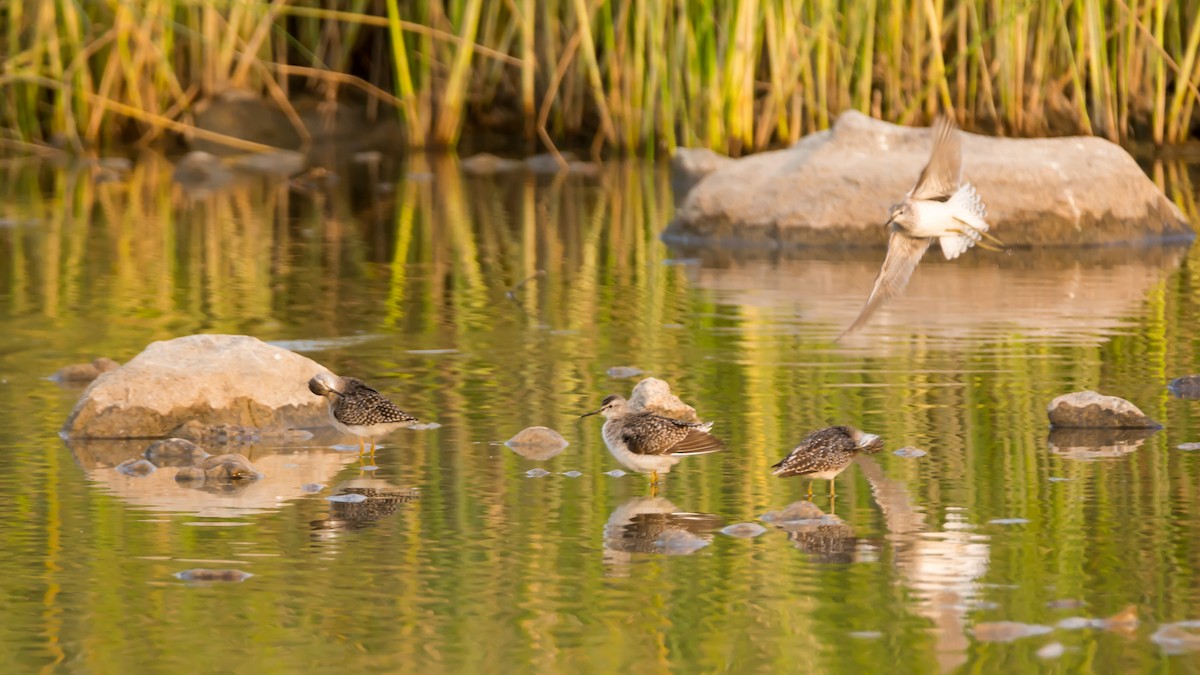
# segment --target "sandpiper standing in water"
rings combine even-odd
[[[646,410],[633,411],[623,396],[610,395],[603,400],[601,408],[580,417],[602,414],[606,419],[602,429],[602,436],[610,452],[619,463],[633,471],[650,474],[652,489],[657,487],[660,474],[668,473],[684,456],[706,454],[719,451],[724,447],[720,440],[709,434],[713,423],[693,423],[662,416]]]
[[[359,460],[364,455],[364,439],[371,439],[370,456],[374,458],[376,446],[375,439],[398,429],[412,426],[419,422],[417,418],[404,412],[383,395],[360,380],[352,377],[338,377],[328,373],[320,373],[309,380],[308,387],[312,393],[325,397],[329,402],[329,409],[333,425],[342,432],[358,436],[360,445]]]
[[[812,497],[812,481],[820,479],[829,480],[831,498],[835,496],[834,482],[836,477],[850,465],[859,452],[874,454],[883,448],[883,441],[878,435],[866,433],[849,426],[834,426],[821,429],[808,434],[783,460],[773,466],[773,474],[780,477],[799,476],[809,476],[808,497]]]
[[[985,206],[972,185],[962,182],[961,137],[954,123],[942,115],[936,120],[932,129],[933,145],[930,158],[913,187],[902,202],[892,207],[887,225],[890,229],[887,253],[870,295],[859,315],[838,339],[861,327],[881,304],[902,292],[927,249],[937,240],[946,259],[953,260],[974,245],[996,250],[980,241],[985,238],[1002,245],[997,239],[989,234]]]

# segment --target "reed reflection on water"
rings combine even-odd
[[[0,510],[7,525],[0,561],[0,591],[11,600],[0,636],[0,658],[18,668],[217,670],[223,665],[286,671],[353,667],[387,671],[536,670],[872,670],[1033,669],[1048,640],[1062,641],[1064,667],[1100,662],[1117,670],[1146,670],[1189,655],[1183,621],[1200,619],[1198,460],[1178,445],[1200,440],[1193,402],[1173,398],[1163,385],[1174,376],[1197,372],[1198,253],[1185,247],[1018,252],[921,265],[907,293],[846,346],[831,343],[859,308],[883,251],[719,252],[669,249],[656,238],[674,210],[664,169],[638,162],[612,163],[598,176],[462,176],[450,158],[418,156],[370,167],[346,163],[327,184],[291,184],[252,179],[202,194],[171,186],[167,162],[141,159],[125,182],[96,184],[86,172],[28,164],[5,165],[0,218]],[[61,442],[56,432],[81,390],[44,379],[62,365],[103,355],[125,361],[152,341],[196,332],[243,332],[301,351],[338,372],[360,376],[439,428],[385,438],[372,473],[330,439],[259,441],[239,447],[266,476],[235,491],[186,489],[175,483],[170,467],[139,479],[113,468],[144,450],[143,442]],[[714,426],[729,450],[683,462],[649,498],[641,475],[617,476],[596,427],[576,420],[610,392],[625,395],[635,381],[607,376],[618,365],[661,377]],[[888,451],[859,461],[842,475],[835,504],[818,488],[820,517],[788,526],[759,520],[801,499],[805,482],[770,478],[768,467],[810,430],[845,422],[883,436]],[[1166,426],[1153,435],[1096,439],[1049,433],[1043,407],[1055,395],[1085,387],[1124,396]],[[1083,602],[1095,617],[1137,604],[1142,626],[1131,636],[1079,629],[1002,643],[977,640],[974,625],[1005,620],[1051,625],[1066,615],[1054,599]],[[553,428],[570,444],[556,452],[515,453],[502,443],[532,425]],[[254,574],[237,585],[186,586],[172,575],[195,567],[231,567]],[[1193,218],[1195,194],[1185,167],[1159,164],[1151,172]],[[762,521],[767,532],[746,539],[721,533],[726,524]],[[921,458],[890,454],[908,444],[928,452]],[[338,494],[361,494],[361,503],[330,501]]]

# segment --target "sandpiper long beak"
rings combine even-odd
[[[600,413],[601,411],[602,410],[598,409],[597,410],[580,415],[580,419],[590,416],[592,416]]]

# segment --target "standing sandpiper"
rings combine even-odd
[[[722,442],[709,434],[713,422],[693,423],[662,416],[648,411],[633,411],[623,396],[610,395],[603,400],[601,408],[580,417],[602,414],[606,419],[602,429],[602,436],[610,452],[619,463],[634,471],[650,474],[652,488],[657,487],[660,473],[666,473],[685,456],[711,453],[724,449]]]
[[[845,426],[834,426],[821,429],[808,434],[783,460],[773,466],[773,474],[781,477],[806,476],[810,478],[808,497],[812,497],[812,481],[818,479],[828,480],[830,484],[830,497],[835,496],[834,479],[852,463],[857,453],[862,452],[872,454],[882,449],[883,443],[879,436],[863,432],[853,427]]]
[[[383,395],[360,380],[350,377],[338,377],[328,373],[320,373],[312,378],[307,385],[312,393],[327,398],[333,426],[345,433],[358,436],[360,445],[359,457],[360,461],[365,450],[364,439],[371,439],[370,455],[373,459],[376,447],[375,439],[398,429],[408,427],[418,423],[418,419],[404,412]]]
[[[869,298],[853,324],[843,332],[842,337],[859,328],[881,304],[902,292],[925,252],[936,238],[946,259],[953,260],[974,245],[996,250],[980,241],[985,237],[998,244],[1002,244],[988,233],[985,206],[972,185],[962,182],[961,138],[955,125],[948,117],[940,116],[932,127],[933,143],[930,159],[904,201],[892,207],[887,225],[891,231],[888,242],[888,251]]]

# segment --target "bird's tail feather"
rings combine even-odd
[[[971,184],[964,184],[950,199],[947,204],[953,209],[953,214],[960,226],[955,233],[939,237],[939,243],[946,259],[953,260],[980,241],[984,233],[990,228],[985,218],[987,209]]]

